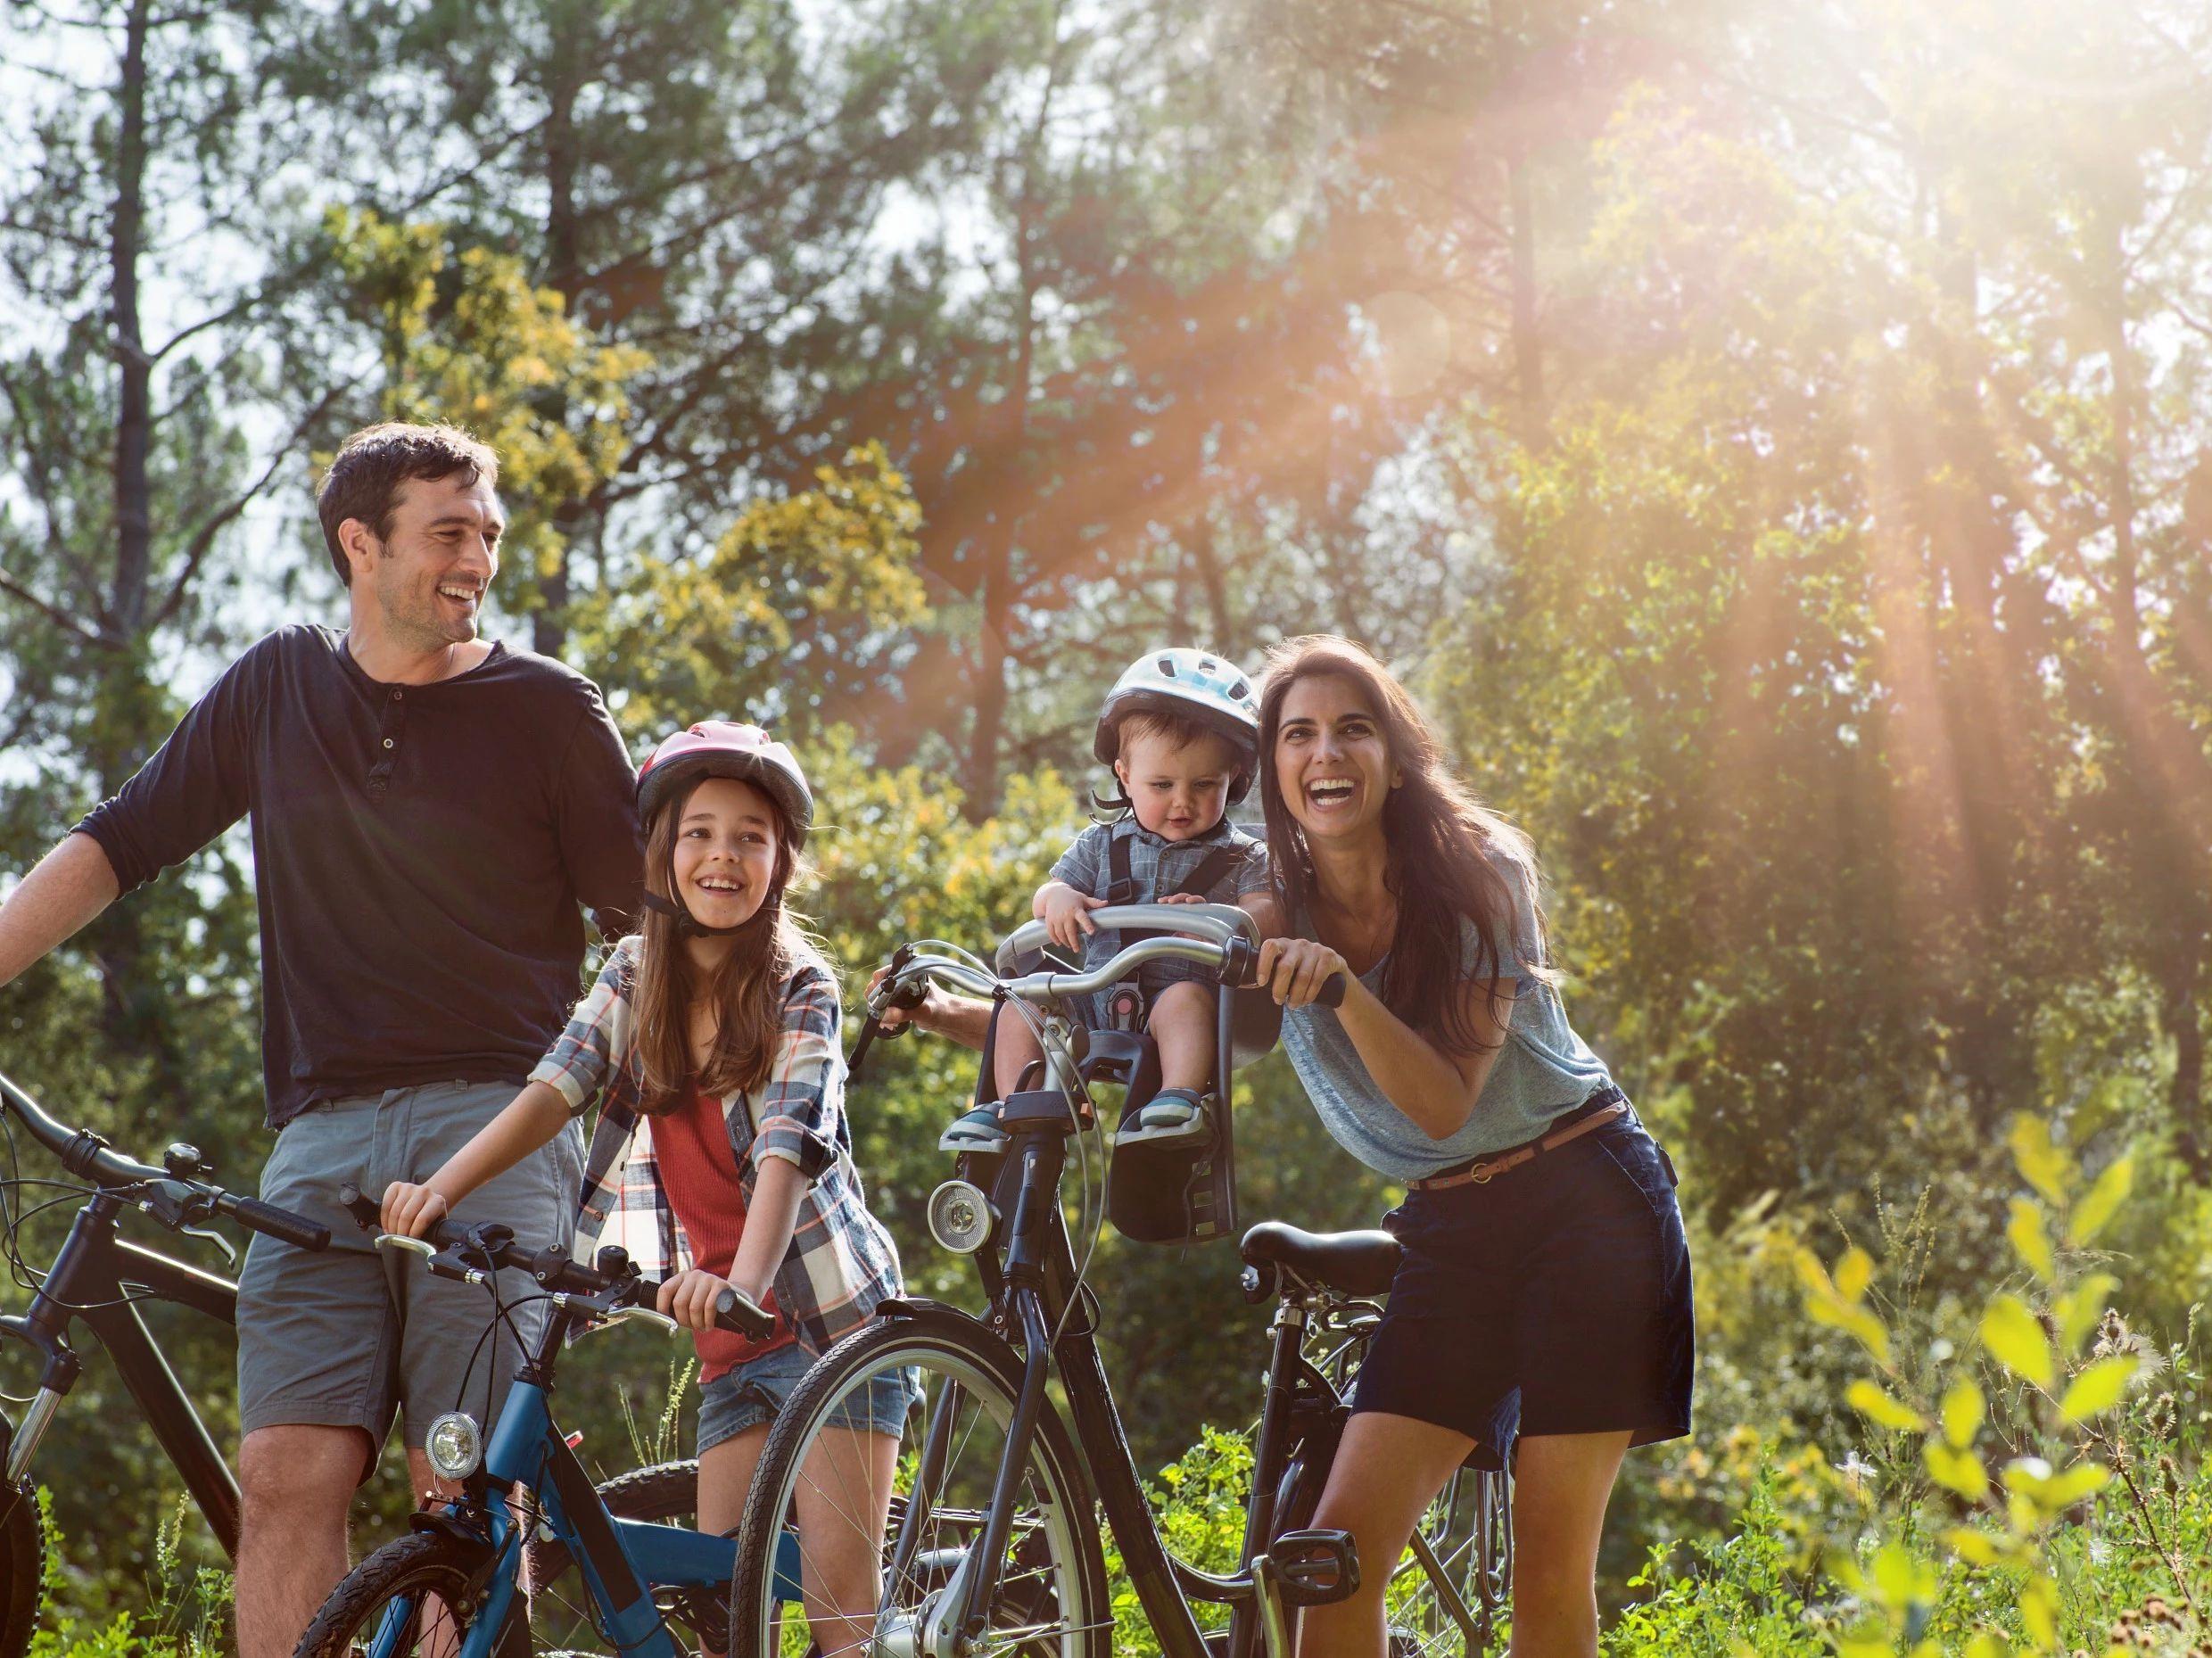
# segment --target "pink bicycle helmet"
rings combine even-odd
[[[757,726],[714,719],[698,722],[662,740],[638,772],[638,804],[640,821],[648,821],[671,796],[705,777],[718,776],[749,782],[767,792],[781,809],[789,824],[793,851],[803,846],[811,826],[813,799],[803,771],[790,749]]]

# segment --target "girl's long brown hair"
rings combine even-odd
[[[664,1114],[682,1105],[694,1084],[703,1094],[718,1098],[756,1088],[766,1081],[781,1034],[781,986],[802,962],[820,959],[801,917],[784,902],[788,887],[808,872],[791,849],[790,824],[776,805],[777,861],[772,887],[762,906],[720,967],[706,974],[693,962],[674,919],[647,908],[643,918],[635,994],[636,1042],[644,1071],[640,1109],[648,1115]],[[673,842],[694,784],[666,799],[648,826],[645,867],[648,889],[670,899]],[[717,1015],[716,1033],[705,1067],[693,1067],[689,1037],[689,1011],[701,999],[708,1002]]]
[[[1285,804],[1275,764],[1275,747],[1287,693],[1300,679],[1338,675],[1359,686],[1382,730],[1390,759],[1404,780],[1387,794],[1382,821],[1387,847],[1384,882],[1396,901],[1397,919],[1383,975],[1382,999],[1400,1018],[1458,1052],[1490,1047],[1469,1017],[1458,990],[1468,981],[1515,977],[1511,943],[1515,896],[1508,882],[1517,876],[1528,882],[1539,936],[1525,942],[1540,965],[1547,958],[1544,920],[1537,898],[1535,854],[1524,835],[1487,807],[1449,770],[1432,729],[1399,682],[1362,646],[1334,635],[1309,635],[1285,641],[1270,652],[1260,697],[1259,779],[1274,887],[1292,926],[1307,911],[1315,877],[1303,832]],[[1472,968],[1464,963],[1462,921],[1473,923],[1479,943]],[[1496,1019],[1506,1017],[1501,1000],[1493,991],[1490,1011]]]

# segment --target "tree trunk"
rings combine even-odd
[[[117,415],[111,466],[117,557],[103,623],[114,648],[103,653],[92,759],[103,796],[111,796],[144,761],[159,734],[161,700],[148,676],[144,641],[153,560],[150,461],[153,437],[152,363],[144,345],[139,287],[148,152],[146,47],[151,23],[151,0],[134,0],[127,14],[117,100],[117,143],[110,249],[110,345],[119,370]],[[183,1082],[161,987],[151,977],[140,907],[111,905],[87,939],[102,972],[103,1036],[115,1052],[146,1054],[154,1063],[156,1089],[173,1090]]]
[[[590,39],[587,19],[556,5],[549,16],[551,36],[546,87],[549,103],[544,151],[548,188],[547,282],[563,295],[571,319],[577,318],[584,276],[576,190],[581,146],[575,123],[575,102],[583,70],[582,49]],[[571,600],[570,549],[584,525],[588,509],[584,501],[565,500],[553,505],[551,516],[556,541],[545,563],[534,573],[537,605],[532,615],[532,648],[541,655],[558,658],[565,647],[567,610]],[[551,417],[560,422],[566,415],[565,398]]]
[[[145,58],[150,0],[133,0],[128,16],[118,101],[119,124],[114,210],[110,235],[111,350],[119,368],[118,410],[113,476],[117,552],[109,618],[111,631],[122,639],[134,639],[144,619],[151,565],[151,515],[148,473],[152,431],[151,362],[144,349],[139,312],[138,263],[143,236],[143,192],[147,157],[145,121]],[[110,788],[120,780],[103,777]]]
[[[1517,140],[1508,146],[1506,161],[1508,192],[1512,357],[1515,365],[1516,427],[1522,443],[1531,449],[1542,448],[1549,425],[1539,317],[1534,214],[1526,147]]]
[[[1217,549],[1216,532],[1211,524],[1201,522],[1193,525],[1188,544],[1189,559],[1204,592],[1211,624],[1211,648],[1232,659],[1239,654],[1233,613]]]

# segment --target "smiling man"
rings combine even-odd
[[[279,1135],[260,1182],[265,1199],[331,1225],[339,1247],[314,1255],[255,1237],[240,1279],[239,1308],[243,1522],[236,1596],[243,1658],[283,1658],[346,1566],[346,1514],[399,1411],[418,1491],[429,1489],[423,1435],[435,1415],[461,1405],[481,1418],[503,1395],[515,1343],[499,1342],[495,1365],[471,1361],[492,1312],[486,1291],[437,1280],[371,1252],[335,1201],[342,1184],[377,1194],[391,1179],[422,1180],[511,1100],[577,1000],[587,905],[608,926],[635,914],[642,868],[631,768],[595,686],[561,664],[477,637],[504,526],[493,452],[455,429],[392,424],[357,433],[338,451],[318,498],[324,540],[349,598],[349,626],[289,625],[261,639],[225,672],[141,771],[89,816],[0,905],[0,985],[103,910],[250,814],[264,969],[263,1050],[268,1122]],[[508,1221],[528,1240],[566,1241],[581,1180],[581,1148],[572,1133],[478,1191],[458,1217]]]

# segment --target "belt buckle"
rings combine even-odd
[[[1488,1165],[1479,1164],[1469,1171],[1469,1178],[1472,1184],[1479,1185],[1487,1184],[1494,1177],[1497,1171]]]

